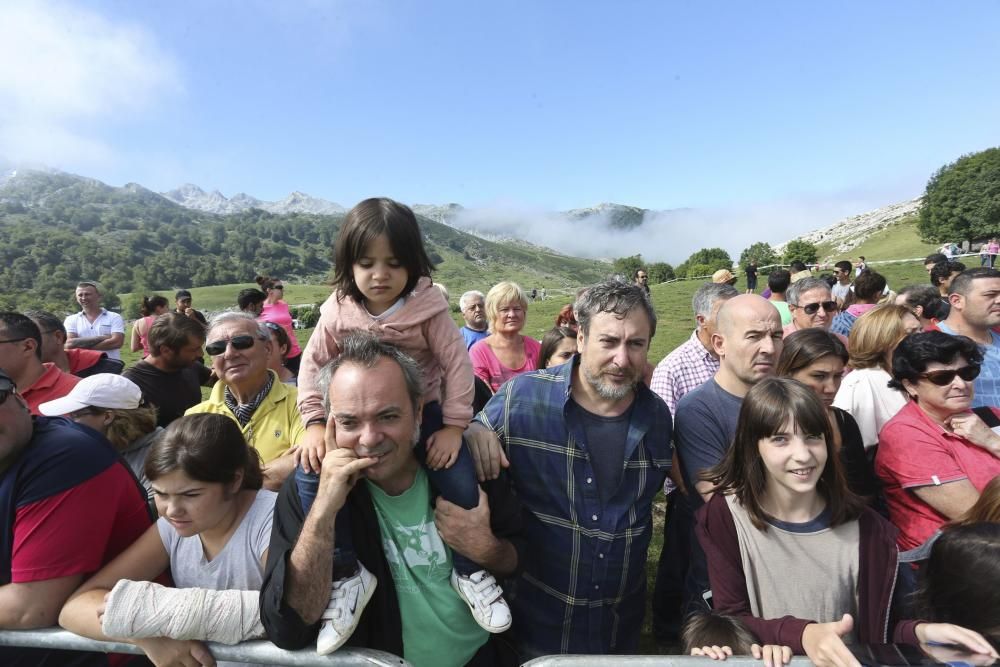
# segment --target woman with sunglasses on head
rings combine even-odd
[[[287,356],[285,364],[294,375],[298,375],[301,358],[301,350],[294,332],[293,322],[288,305],[284,298],[284,282],[268,276],[257,276],[255,280],[267,296],[258,317],[261,322],[273,322],[283,327],[288,335],[291,346]]]
[[[891,386],[906,392],[910,400],[881,430],[876,458],[876,473],[882,480],[891,520],[900,528],[898,543],[901,550],[911,550],[921,545],[948,521],[956,519],[971,508],[988,482],[1000,473],[1000,436],[992,429],[1000,424],[1000,411],[995,408],[970,409],[974,394],[973,382],[978,376],[983,355],[976,343],[968,338],[934,331],[911,335],[899,343],[893,355]]]
[[[898,559],[894,528],[847,488],[837,453],[827,409],[812,389],[791,378],[768,378],[755,385],[743,399],[733,444],[720,464],[703,475],[715,488],[711,498],[698,514],[697,535],[707,557],[715,613],[738,617],[763,643],[790,646],[797,655],[806,654],[816,666],[856,667],[859,663],[846,646],[845,639],[865,643],[900,643],[937,642],[963,645],[976,652],[988,653],[992,650],[981,636],[960,626],[893,619],[891,611]],[[770,665],[779,657],[772,654],[765,664]]]
[[[297,387],[297,377],[286,365],[287,358],[291,345],[288,334],[281,325],[273,322],[264,322],[271,335],[271,352],[268,361],[268,368],[275,372],[282,383]]]

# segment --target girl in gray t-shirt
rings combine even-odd
[[[85,636],[105,640],[100,624],[105,596],[119,580],[143,581],[162,580],[168,572],[176,588],[202,588],[216,590],[259,590],[262,582],[276,494],[262,489],[263,478],[259,456],[245,441],[236,422],[222,415],[202,414],[181,418],[172,423],[149,451],[144,470],[151,483],[160,517],[138,540],[84,584],[65,605],[59,619],[64,628]],[[182,655],[195,655],[208,650],[199,642],[162,637],[132,640],[157,664]]]

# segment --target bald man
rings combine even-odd
[[[711,497],[711,484],[700,480],[701,473],[719,463],[732,443],[743,398],[752,386],[763,379],[773,375],[782,349],[783,335],[780,313],[771,302],[759,296],[743,294],[732,298],[725,302],[718,311],[717,326],[711,337],[712,348],[720,361],[719,369],[712,379],[685,395],[678,403],[675,418],[674,442],[691,503],[695,510]],[[692,553],[685,594],[685,611],[689,613],[702,608],[709,586],[704,556],[696,539],[692,539]]]

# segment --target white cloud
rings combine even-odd
[[[164,94],[181,90],[180,79],[174,60],[157,46],[154,36],[139,26],[113,22],[85,8],[47,1],[26,3],[0,2],[0,148],[0,153],[11,160],[37,160],[51,163],[80,162],[99,163],[111,159],[113,151],[101,134],[108,122],[130,118],[143,111]]]
[[[845,218],[914,197],[893,190],[880,192],[849,192],[799,196],[778,201],[750,203],[723,208],[702,208],[647,212],[642,226],[627,230],[610,229],[604,216],[596,214],[580,220],[571,220],[557,214],[508,205],[464,210],[453,222],[456,226],[495,236],[519,238],[574,256],[607,259],[641,254],[647,261],[666,261],[677,265],[701,247],[722,247],[736,260],[743,249],[760,240],[775,245],[814,230],[825,228]]]

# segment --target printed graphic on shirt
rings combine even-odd
[[[393,522],[390,529],[391,535],[383,534],[383,548],[397,587],[401,592],[418,593],[419,586],[410,575],[410,571],[418,567],[426,570],[426,578],[433,580],[450,576],[451,566],[446,548],[434,524],[432,520],[415,526],[406,526]]]

